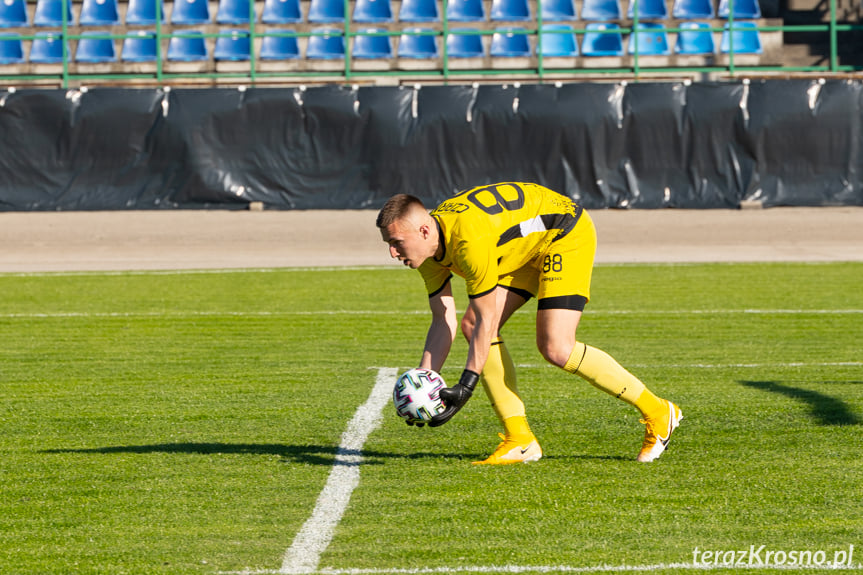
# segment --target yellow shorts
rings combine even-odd
[[[575,309],[581,311],[590,298],[590,287],[596,249],[596,230],[586,209],[581,215],[575,228],[563,238],[550,244],[549,248],[541,255],[529,264],[505,276],[499,278],[498,284],[525,296],[530,295],[537,297],[539,309]]]

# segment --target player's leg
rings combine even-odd
[[[547,361],[581,377],[603,391],[636,407],[642,414],[646,428],[645,439],[638,457],[639,461],[651,461],[661,454],[672,432],[677,426],[681,417],[679,408],[670,402],[656,396],[636,377],[624,368],[606,352],[578,341],[576,335],[581,316],[590,294],[590,285],[595,249],[595,230],[586,212],[567,242],[562,242],[549,253],[541,274],[537,319],[537,346]]]
[[[541,450],[527,422],[524,404],[518,392],[515,366],[499,332],[491,346],[488,358],[481,375],[484,389],[496,414],[504,427],[503,441],[489,458],[478,463],[490,464],[497,463],[512,463],[538,460],[541,456]],[[511,315],[532,296],[519,288],[497,287],[497,303],[500,316],[499,326],[502,328]],[[462,319],[462,333],[470,341],[475,320],[470,309]]]

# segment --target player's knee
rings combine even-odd
[[[542,356],[551,364],[561,368],[565,366],[572,352],[575,343],[569,346],[567,342],[557,341],[538,341],[537,342],[538,349]]]

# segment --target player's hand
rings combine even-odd
[[[479,379],[479,374],[469,370],[464,370],[458,383],[453,387],[440,390],[440,396],[446,409],[441,413],[433,416],[429,422],[429,427],[438,427],[448,422],[467,402],[471,397]]]

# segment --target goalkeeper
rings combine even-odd
[[[503,441],[487,459],[476,464],[504,464],[535,461],[542,457],[541,447],[527,424],[525,408],[517,389],[515,367],[499,332],[511,315],[531,298],[537,297],[536,340],[540,353],[550,363],[579,376],[605,392],[636,407],[641,412],[646,429],[638,461],[648,462],[660,457],[682,416],[678,406],[657,396],[605,352],[576,340],[576,330],[590,295],[590,284],[596,246],[596,232],[589,213],[566,197],[537,184],[509,182],[472,188],[446,200],[429,213],[418,198],[403,193],[390,198],[378,214],[377,225],[392,257],[421,273],[428,292],[432,318],[419,367],[441,371],[459,327],[450,281],[453,272],[465,279],[470,304],[459,325],[469,344],[466,366],[457,384],[441,392],[446,409],[430,421],[432,427],[443,425],[470,399],[481,376],[484,388],[504,428]]]

